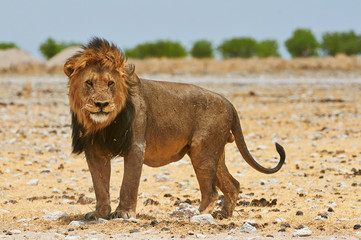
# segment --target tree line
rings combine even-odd
[[[140,59],[165,57],[172,58],[182,58],[189,55],[195,58],[213,58],[217,51],[223,59],[236,58],[246,58],[257,57],[261,58],[274,57],[280,57],[278,41],[271,39],[257,41],[250,37],[238,37],[224,40],[221,44],[215,47],[209,40],[200,40],[195,42],[189,52],[180,42],[167,40],[161,40],[139,44],[132,48],[126,48],[124,51],[128,58]],[[284,43],[287,50],[292,57],[332,56],[342,53],[348,55],[356,55],[361,54],[361,36],[352,31],[340,32],[327,32],[322,35],[321,41],[318,41],[310,29],[300,28],[295,30],[289,38]],[[40,52],[48,59],[52,57],[64,49],[71,46],[81,45],[80,43],[68,42],[58,42],[51,38],[46,39],[39,47]],[[16,44],[15,43],[0,43],[0,49],[17,48]]]

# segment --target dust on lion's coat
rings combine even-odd
[[[190,157],[198,181],[201,194],[201,203],[199,209],[200,213],[212,213],[218,199],[217,187],[224,193],[224,203],[221,210],[214,212],[215,216],[230,217],[236,205],[240,184],[229,172],[225,163],[225,144],[233,140],[233,134],[238,149],[247,163],[259,172],[269,174],[277,172],[285,162],[285,152],[281,145],[275,144],[281,158],[276,167],[266,168],[259,164],[248,151],[243,135],[237,111],[229,100],[218,94],[193,85],[140,79],[134,72],[134,68],[125,63],[122,53],[104,40],[94,39],[78,54],[68,60],[63,69],[69,78],[69,98],[71,111],[73,115],[73,135],[74,153],[84,151],[92,178],[97,201],[95,211],[86,214],[85,219],[92,220],[98,218],[126,218],[135,217],[139,186],[143,164],[153,167],[159,167],[180,160],[186,154]],[[115,211],[111,211],[110,191],[111,158],[117,155],[124,156],[124,174],[119,196],[119,203]],[[117,141],[121,139],[126,139],[121,143]]]

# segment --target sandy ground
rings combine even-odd
[[[286,163],[281,171],[273,175],[266,175],[256,172],[244,162],[234,144],[226,145],[226,162],[230,171],[241,184],[241,190],[233,218],[220,220],[215,219],[216,224],[191,223],[189,218],[172,217],[168,214],[184,202],[198,208],[200,193],[192,166],[187,158],[161,168],[144,167],[139,192],[137,219],[90,222],[82,222],[83,214],[94,209],[95,203],[90,175],[83,155],[77,156],[71,155],[70,128],[70,119],[67,96],[67,84],[64,78],[45,77],[41,78],[19,77],[1,77],[0,93],[0,239],[200,239],[292,239],[296,229],[307,228],[312,231],[311,235],[301,239],[361,239],[361,191],[361,149],[360,104],[361,79],[344,80],[340,79],[217,79],[217,83],[206,83],[215,79],[189,78],[184,82],[193,82],[224,95],[232,102],[239,111],[241,122],[248,146],[253,156],[262,164],[271,167],[277,163],[277,154],[272,143],[276,141],[284,146],[287,156]],[[122,159],[114,159],[112,163],[111,196],[113,210],[116,206],[123,173]],[[58,210],[67,215],[61,219],[47,221],[47,217]],[[254,233],[241,232],[246,222],[253,226]]]

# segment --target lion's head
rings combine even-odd
[[[101,129],[109,125],[116,117],[124,107],[128,97],[131,93],[132,81],[132,76],[134,72],[134,66],[127,64],[123,53],[113,44],[111,44],[105,40],[98,38],[94,38],[88,44],[83,46],[83,50],[67,60],[64,66],[64,71],[69,79],[69,100],[71,112],[75,115],[80,124],[84,127],[85,133],[92,133]]]

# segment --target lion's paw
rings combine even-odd
[[[132,216],[129,212],[120,210],[116,210],[115,212],[111,213],[110,212],[109,218],[112,219],[119,218],[128,219],[132,217]]]
[[[220,220],[221,220],[225,219],[229,217],[229,214],[225,213],[227,212],[220,210],[222,211],[216,211],[212,213],[213,218]]]
[[[84,219],[86,220],[93,221],[98,220],[100,218],[108,219],[110,217],[107,215],[102,214],[105,216],[103,216],[96,211],[92,211],[94,212],[89,212],[84,215]]]
[[[87,220],[91,221],[96,220],[97,220],[96,213],[94,210],[93,212],[89,212],[84,215],[84,219]]]

